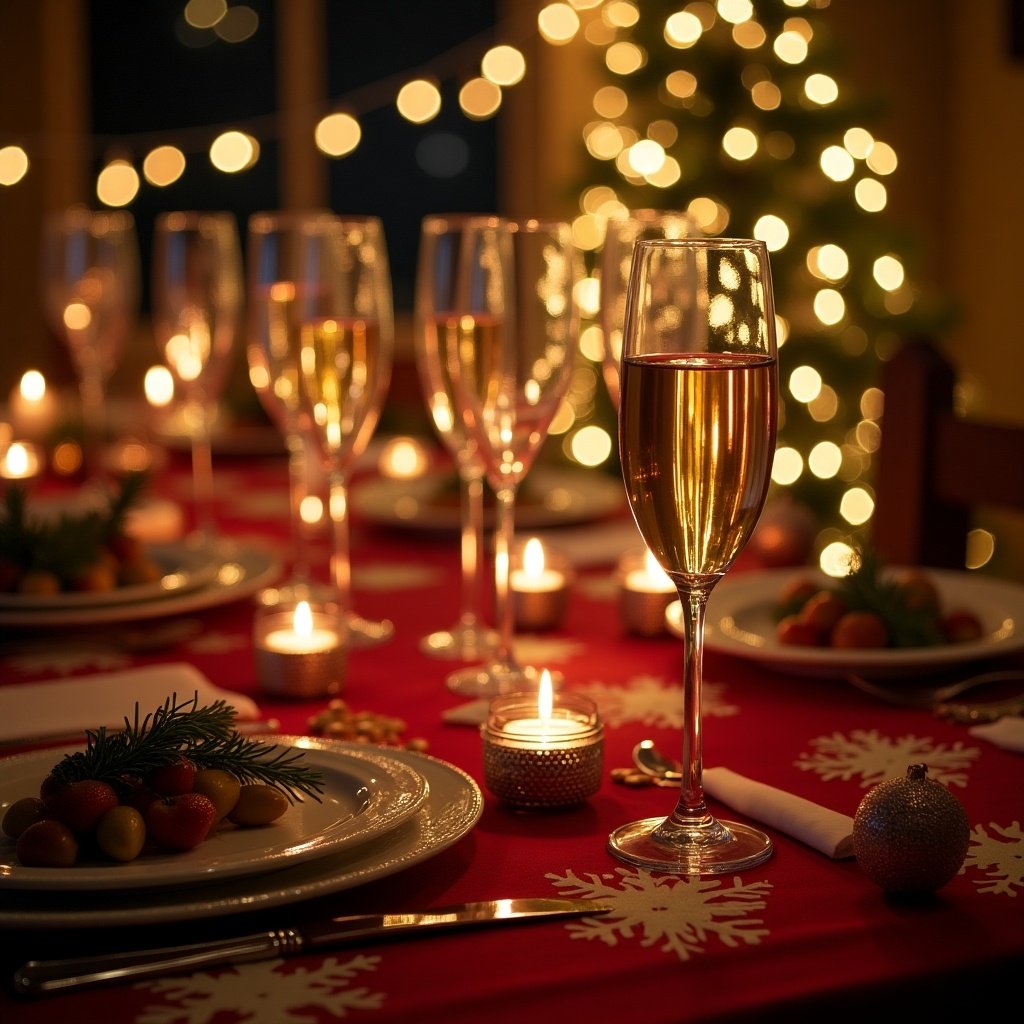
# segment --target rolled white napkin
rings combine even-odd
[[[831,810],[806,799],[749,779],[724,767],[712,767],[703,770],[703,785],[707,794],[744,814],[791,836],[834,859],[853,857],[852,829],[853,818]]]
[[[183,663],[142,667],[111,673],[104,673],[0,687],[0,742],[59,735],[73,735],[92,728],[119,726],[125,717],[133,718],[136,701],[142,716],[152,712],[176,692],[179,701],[189,701],[198,691],[198,706],[205,706],[221,698],[234,708],[240,721],[259,718],[259,708],[248,696],[218,688],[193,666]]]
[[[1024,717],[1018,716],[1005,716],[996,721],[973,726],[967,730],[970,735],[983,739],[1009,751],[1024,753]]]

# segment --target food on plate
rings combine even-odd
[[[868,552],[860,552],[850,573],[825,586],[805,575],[793,577],[781,591],[775,608],[776,638],[782,645],[855,649],[911,648],[977,641],[984,633],[979,617],[971,609],[945,607],[935,581],[926,570],[912,568],[884,573],[877,557]]]
[[[134,472],[123,476],[118,490],[107,503],[53,517],[34,514],[28,507],[26,491],[18,484],[8,484],[0,514],[0,591],[38,596],[72,592],[107,592],[122,586],[155,582],[162,573],[138,538],[126,532],[126,514],[139,500],[147,481],[146,473]]]
[[[104,727],[88,731],[86,749],[65,755],[41,781],[38,796],[26,796],[12,802],[0,820],[1,832],[15,843],[15,854],[22,865],[36,867],[70,867],[89,854],[124,863],[149,851],[172,852],[193,849],[219,827],[261,827],[278,820],[302,794],[319,801],[323,786],[322,773],[299,763],[304,753],[243,738],[233,727],[235,711],[222,700],[198,708],[198,695],[179,704],[176,693],[140,722],[138,706],[120,731],[110,732]]]

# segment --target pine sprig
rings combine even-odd
[[[126,777],[144,778],[151,771],[186,757],[202,768],[218,768],[229,772],[242,782],[258,782],[277,788],[293,802],[301,792],[319,801],[323,786],[322,774],[318,770],[297,764],[304,753],[245,739],[234,730],[235,711],[222,700],[199,708],[197,691],[191,700],[179,702],[176,693],[160,707],[140,720],[140,711],[137,703],[133,720],[124,719],[124,729],[111,733],[104,727],[87,731],[86,750],[66,755],[50,772],[59,782],[68,783],[88,778],[99,779],[118,788]]]

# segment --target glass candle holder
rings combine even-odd
[[[562,693],[553,698],[550,709],[546,714],[535,692],[499,696],[491,701],[487,722],[482,726],[484,779],[489,791],[508,804],[523,809],[556,809],[578,805],[599,790],[603,775],[603,728],[594,702],[582,696]]]
[[[646,637],[660,636],[667,632],[665,616],[667,607],[679,597],[675,586],[658,564],[648,549],[641,553],[629,553],[620,560],[617,574],[620,616],[625,630],[630,634]]]
[[[337,605],[304,600],[285,600],[263,604],[255,614],[253,632],[254,655],[259,683],[265,692],[282,698],[316,698],[340,693],[344,686],[347,664],[347,647],[343,618]]]
[[[564,620],[568,608],[573,572],[567,559],[557,551],[543,545],[539,538],[533,537],[513,548],[509,584],[516,631],[539,632],[558,628]]]

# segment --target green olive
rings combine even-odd
[[[285,813],[289,806],[287,798],[282,792],[270,786],[259,784],[249,784],[241,786],[238,802],[228,816],[230,821],[238,825],[248,827],[265,825],[271,823]]]
[[[36,797],[25,797],[16,801],[9,806],[4,814],[0,828],[4,834],[12,838],[16,839],[32,824],[43,819],[46,813],[45,805],[42,800]]]
[[[235,807],[242,787],[238,779],[229,772],[219,769],[200,769],[195,776],[192,791],[206,795],[215,806],[217,812],[216,821],[220,821],[229,815]]]
[[[128,862],[139,856],[146,840],[146,828],[143,816],[137,809],[128,805],[118,805],[106,811],[97,824],[95,835],[97,845],[108,856],[116,861]]]

